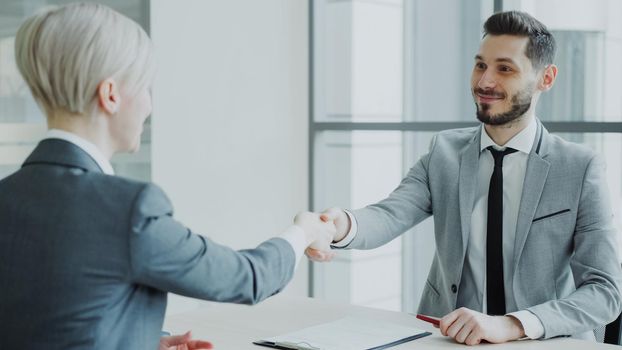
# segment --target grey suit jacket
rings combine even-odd
[[[552,135],[538,121],[538,130],[533,148],[528,159],[515,237],[514,263],[511,276],[505,278],[507,312],[527,309],[537,316],[543,324],[546,338],[564,335],[587,337],[588,331],[612,321],[621,311],[622,273],[617,255],[616,230],[607,191],[603,162],[590,150]],[[380,202],[353,212],[358,224],[357,236],[347,248],[370,249],[385,244],[428,217],[434,215],[436,251],[419,307],[419,312],[440,317],[463,305],[458,305],[459,293],[473,293],[472,286],[462,280],[466,250],[469,237],[470,223],[477,183],[478,158],[480,151],[480,127],[443,131],[434,138],[428,154],[422,157],[389,197]]]
[[[186,296],[215,301],[253,304],[280,291],[291,278],[295,262],[295,254],[288,242],[278,238],[268,240],[252,250],[235,251],[194,233],[173,219],[171,205],[165,194],[155,185],[103,174],[93,159],[78,147],[66,141],[49,139],[40,143],[19,171],[0,181],[0,349],[157,349],[169,291]]]

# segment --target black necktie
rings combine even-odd
[[[503,151],[497,151],[491,146],[487,148],[491,153],[494,159],[494,169],[490,181],[488,197],[488,208],[486,250],[487,311],[489,315],[503,315],[506,313],[505,300],[503,266],[503,170],[502,172],[503,158],[507,155],[516,152],[515,149],[507,148]]]

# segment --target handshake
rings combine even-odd
[[[331,243],[340,241],[349,233],[351,225],[350,219],[346,212],[340,208],[331,208],[320,213],[306,212],[302,212],[297,215],[294,220],[294,224],[302,228],[305,234],[307,246],[305,253],[310,260],[320,262],[330,261],[334,257],[335,253],[331,250]]]

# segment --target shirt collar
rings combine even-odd
[[[534,116],[527,127],[517,134],[503,146],[497,145],[490,137],[485,130],[484,124],[481,127],[481,131],[480,152],[493,145],[497,149],[504,149],[508,147],[515,149],[520,152],[527,154],[531,152],[537,131],[537,124]]]
[[[72,143],[87,153],[97,164],[106,175],[114,175],[114,170],[110,162],[94,144],[75,134],[63,130],[55,129],[49,129],[43,139],[60,139]]]

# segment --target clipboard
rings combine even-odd
[[[317,350],[318,348],[311,346],[309,348],[310,344],[304,345],[306,344],[298,344],[286,342],[277,342],[265,341],[261,340],[259,341],[254,341],[253,344],[261,346],[275,349],[288,350]]]
[[[335,321],[306,328],[286,334],[280,336],[254,341],[253,344],[260,346],[284,350],[331,350],[335,349],[368,350],[382,350],[418,339],[433,334],[416,328],[382,322],[374,320],[350,317],[346,317]]]
[[[262,341],[256,341],[252,343],[260,346],[276,349],[287,350],[322,350],[322,349],[304,344],[298,344],[286,342],[282,343],[278,342]],[[399,345],[433,334],[429,332],[424,332],[419,334],[418,334],[386,344],[377,347],[366,349],[360,349],[363,350],[382,350]]]

